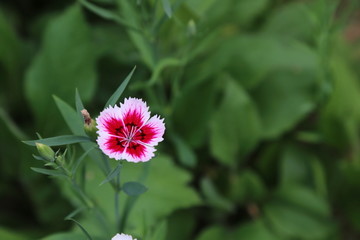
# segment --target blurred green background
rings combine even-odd
[[[165,117],[167,129],[164,142],[159,145],[156,158],[151,161],[148,179],[144,182],[150,189],[140,199],[131,214],[127,232],[142,240],[146,231],[152,232],[150,239],[185,240],[245,239],[250,240],[360,240],[360,3],[356,0],[297,0],[78,0],[49,1],[41,0],[1,0],[0,8],[0,240],[40,239],[85,239],[74,225],[63,218],[79,205],[59,181],[31,171],[30,167],[43,166],[31,156],[36,151],[19,140],[36,139],[36,131],[44,137],[70,133],[52,97],[56,95],[74,107],[75,87],[79,91],[90,114],[96,117],[109,97],[136,64],[136,71],[123,96],[140,97],[147,101],[151,111]],[[89,161],[87,189],[104,208],[112,202],[107,189],[99,184],[103,179]],[[117,233],[105,226],[93,225],[90,214],[83,214],[80,220],[92,234],[109,238]],[[130,179],[138,173],[141,165],[125,164],[124,177]],[[110,214],[113,209],[104,210]]]

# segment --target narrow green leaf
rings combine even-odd
[[[25,139],[27,138],[26,134],[22,131],[10,117],[5,110],[1,107],[0,108],[0,119],[2,119],[6,126],[15,137],[19,139]]]
[[[173,142],[174,142],[177,154],[181,163],[185,165],[186,167],[190,167],[193,168],[196,164],[197,161],[196,156],[194,152],[184,140],[179,137],[175,135],[172,138]]]
[[[36,160],[45,161],[46,163],[46,159],[40,156],[32,154],[34,155],[32,155]]]
[[[151,237],[150,240],[165,240],[166,238],[166,236],[168,225],[166,220],[164,220],[159,223],[161,224],[158,224]]]
[[[77,223],[77,225],[87,237],[88,240],[92,240],[91,236],[89,234],[86,230],[79,222],[72,218],[68,218],[65,220],[68,220],[73,221],[76,225]]]
[[[91,151],[95,148],[95,146],[93,147],[88,149],[74,162],[72,172],[74,174],[76,173],[77,169],[78,168],[80,164],[83,160],[89,153]]]
[[[105,108],[109,106],[109,105],[114,106],[122,94],[129,82],[136,68],[136,66],[135,66],[125,79],[118,88],[109,99],[105,105]]]
[[[74,115],[72,114],[73,110],[73,108],[68,104],[58,97],[54,95],[53,97],[57,106],[71,131],[72,131],[73,134],[80,135],[85,135],[83,128],[84,128],[83,124],[79,118],[78,119],[78,115]]]
[[[51,176],[66,177],[68,176],[64,173],[58,170],[53,170],[40,168],[36,168],[32,167],[31,169],[36,172],[39,173]]]
[[[81,122],[84,124],[84,120],[83,116],[81,112],[81,110],[85,109],[78,90],[76,87],[75,97],[76,109],[76,111],[77,113]]]
[[[168,0],[162,0],[162,2],[163,8],[167,16],[170,18],[172,17],[172,8]]]
[[[225,211],[231,212],[234,208],[233,204],[227,199],[220,195],[215,188],[212,182],[207,178],[205,178],[201,180],[201,187],[202,191],[207,199],[209,204],[220,209],[227,210]]]
[[[77,209],[73,211],[64,218],[64,220],[66,220],[71,219],[79,213],[85,210],[86,209],[88,208],[85,207],[81,207],[77,208]]]
[[[100,186],[112,180],[113,179],[119,174],[122,167],[123,166],[119,163],[108,175],[105,180],[103,180],[100,184]]]
[[[57,146],[71,144],[83,142],[89,142],[91,141],[90,138],[84,136],[68,135],[63,135],[61,136],[53,137],[35,140],[25,141],[22,142],[28,145],[35,146],[36,146],[36,143],[40,143],[45,144],[49,146]]]
[[[144,193],[148,190],[144,185],[138,182],[134,182],[130,181],[131,182],[127,182],[123,185],[123,189],[126,194],[130,196],[135,196],[140,195]]]

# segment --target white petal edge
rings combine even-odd
[[[116,104],[113,108],[113,106],[110,106],[104,109],[96,119],[97,127],[100,133],[101,131],[107,133],[107,121],[112,118],[115,119],[121,120],[121,109]]]
[[[156,146],[159,142],[163,141],[163,137],[165,130],[165,128],[164,119],[157,115],[154,115],[154,116],[150,118],[148,122],[144,125],[144,127],[147,126],[151,127],[156,133],[151,141],[147,143],[146,144],[150,146]]]
[[[132,236],[126,234],[120,233],[122,234],[117,233],[111,240],[136,240],[138,239],[133,239]]]
[[[150,146],[145,146],[143,145],[145,149],[144,151],[144,155],[140,157],[134,156],[126,152],[126,150],[124,151],[122,155],[123,159],[124,159],[129,162],[133,162],[135,163],[142,162],[146,162],[153,158],[155,156],[154,152],[157,150],[154,147]]]
[[[122,120],[126,115],[127,113],[135,111],[140,113],[141,119],[144,125],[147,122],[150,117],[149,107],[147,106],[146,102],[141,99],[137,98],[133,98],[129,97],[130,98],[125,98],[124,103],[121,103],[120,105],[120,109]]]

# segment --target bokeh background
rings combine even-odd
[[[139,239],[196,240],[230,239],[263,240],[360,240],[360,7],[358,0],[102,0],[56,1],[34,0],[0,0],[0,240],[48,239],[85,239],[78,228],[63,218],[79,206],[62,181],[32,172],[30,168],[43,166],[31,156],[37,150],[23,144],[21,140],[36,139],[36,132],[45,137],[71,133],[54,101],[54,94],[74,108],[75,89],[78,89],[86,107],[94,118],[98,115],[107,100],[135,65],[136,70],[123,96],[140,97],[147,101],[152,112],[165,117],[167,132],[149,168],[149,178],[143,183],[150,188],[133,209],[126,231]],[[112,200],[105,186],[98,186],[105,176],[98,174],[90,159],[86,159],[88,190],[110,216]],[[109,239],[115,234],[112,228],[91,223],[92,214],[84,213],[77,218],[94,235]],[[125,177],[136,175],[142,165],[125,164]]]

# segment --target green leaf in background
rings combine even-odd
[[[80,118],[79,120],[79,115],[76,115],[72,114],[73,110],[73,108],[71,107],[65,102],[61,99],[56,96],[53,96],[53,97],[58,108],[59,109],[62,116],[65,120],[65,121],[68,125],[71,131],[75,134],[82,136],[82,135],[85,136],[84,127],[84,125]]]
[[[316,25],[316,21],[314,21],[311,10],[312,6],[307,2],[292,2],[279,8],[274,9],[267,19],[264,26],[263,31],[267,33],[286,35],[286,37],[291,37],[299,39],[310,40],[314,40],[314,32]]]
[[[30,239],[17,231],[12,231],[3,227],[0,226],[0,239],[9,240],[19,240]]]
[[[252,92],[253,97],[259,110],[261,121],[263,125],[263,137],[269,139],[273,139],[283,134],[291,129],[316,107],[316,97],[319,90],[315,72],[291,71],[282,71],[270,75],[255,89]]]
[[[174,100],[173,107],[173,113],[171,117],[175,131],[190,147],[200,147],[204,143],[208,128],[207,123],[213,111],[216,93],[217,93],[216,82],[211,80],[207,81],[184,88],[180,95]]]
[[[43,39],[43,44],[41,49],[28,69],[26,74],[25,85],[25,90],[26,96],[40,126],[45,129],[49,130],[58,127],[59,122],[54,119],[55,110],[54,105],[51,100],[51,95],[55,94],[63,99],[68,100],[73,99],[73,92],[76,87],[82,92],[83,98],[86,101],[90,99],[94,93],[96,81],[95,62],[95,54],[93,46],[90,40],[90,34],[88,26],[84,19],[80,6],[77,4],[68,8],[65,12],[50,21],[45,31]]]
[[[300,237],[303,239],[327,239],[337,231],[337,227],[331,219],[330,209],[327,202],[323,198],[318,196],[315,192],[310,189],[295,185],[289,185],[285,188],[280,188],[271,201],[267,203],[264,209],[266,219],[274,231],[279,233],[281,236],[289,238],[294,237]]]
[[[132,196],[136,196],[140,195],[144,193],[149,189],[142,184],[138,182],[136,182],[130,181],[132,182],[127,182],[122,186],[123,190],[127,195]]]
[[[234,200],[240,204],[246,204],[256,202],[258,202],[264,198],[266,194],[266,188],[264,183],[258,174],[253,171],[249,169],[250,170],[245,170],[236,175],[231,178],[231,185],[230,189],[232,198]]]
[[[118,99],[120,98],[122,94],[129,82],[136,68],[136,65],[132,70],[127,76],[124,81],[123,81],[117,89],[109,99],[105,105],[104,107],[106,108],[107,107],[110,105],[113,106],[117,103]]]
[[[103,180],[100,184],[100,186],[106,183],[111,181],[116,177],[117,177],[120,172],[120,171],[122,167],[123,166],[119,163],[108,175],[105,180]]]
[[[167,222],[168,228],[167,235],[166,239],[179,240],[187,239],[191,239],[192,233],[193,233],[197,223],[196,218],[194,218],[194,208],[190,208],[188,209],[184,209],[176,211],[168,217],[167,218]],[[181,226],[180,228],[178,227]]]
[[[165,12],[168,17],[171,18],[172,16],[172,8],[170,3],[169,0],[162,0],[162,5]]]
[[[238,1],[235,1],[234,5],[232,9],[235,13],[233,17],[235,18],[234,20],[241,26],[245,26],[250,24],[253,20],[263,12],[269,4],[271,2],[268,0],[242,0]]]
[[[281,159],[280,172],[280,182],[282,185],[293,184],[298,184],[314,188],[321,196],[326,196],[326,180],[325,171],[323,167],[317,158],[312,154],[308,151],[297,146],[293,145],[285,146]]]
[[[288,72],[301,75],[306,75],[303,73],[310,73],[315,75],[319,67],[318,59],[316,52],[303,43],[292,39],[270,34],[258,33],[260,34],[247,34],[237,35],[224,42],[215,55],[217,59],[222,59],[223,68],[227,69],[235,79],[239,81],[242,86],[247,89],[251,89],[257,87],[265,80],[267,80],[269,75],[275,72]]]
[[[144,34],[138,32],[128,28],[128,33],[133,43],[138,50],[143,62],[147,65],[149,69],[153,69],[155,67],[155,63],[153,51],[152,46],[148,38],[146,38]],[[139,15],[137,14],[137,10],[135,4],[126,0],[117,0],[118,7],[120,12],[124,18],[127,23],[128,24],[137,28],[137,29],[141,29],[141,25]]]
[[[16,73],[20,66],[21,60],[20,56],[21,52],[21,43],[15,31],[11,25],[11,20],[5,15],[3,11],[0,11],[0,35],[2,36],[0,40],[0,62],[4,67],[7,73],[10,78],[9,79],[15,80],[14,77],[19,73]]]
[[[208,204],[213,207],[224,210],[224,211],[231,212],[234,210],[235,206],[231,201],[220,195],[220,194],[215,187],[211,180],[207,178],[203,178],[201,181],[201,189],[205,197]]]
[[[190,148],[188,144],[178,136],[174,135],[172,137],[173,142],[174,142],[177,153],[178,156],[180,161],[184,166],[194,168],[197,162],[197,158],[192,148]]]
[[[215,226],[209,227],[201,232],[199,236],[195,239],[198,240],[213,240],[226,239],[230,239],[232,240],[234,238],[231,238],[232,233],[230,233],[230,231],[218,225],[219,226]]]
[[[167,226],[168,225],[166,220],[164,220],[160,222],[155,229],[154,232],[151,237],[150,240],[166,240]]]
[[[41,239],[42,240],[84,240],[84,235],[80,233],[57,233],[52,235],[51,235]]]
[[[164,156],[158,156],[152,159],[148,170],[143,169],[146,165],[142,163],[132,163],[124,162],[121,174],[121,182],[137,182],[143,176],[145,170],[147,176],[142,183],[148,187],[149,191],[139,197],[130,214],[126,227],[124,231],[130,233],[135,236],[142,236],[144,231],[147,231],[147,228],[154,228],[158,222],[158,219],[162,219],[171,214],[174,210],[195,206],[201,203],[199,196],[187,183],[192,179],[188,172],[177,167],[173,162],[171,158]],[[86,191],[93,194],[94,199],[104,210],[106,215],[110,217],[110,220],[115,222],[114,213],[114,206],[112,202],[114,195],[113,191],[109,183],[99,187],[99,183],[103,178],[102,173],[94,165],[88,164],[88,174],[93,177],[87,179],[87,187]],[[90,218],[84,218],[81,222],[86,229],[92,229],[92,233],[102,233],[103,229],[99,226],[97,222],[93,222]],[[121,213],[124,211],[123,207],[128,196],[121,191],[120,196]],[[146,226],[139,224],[139,219],[145,218]]]
[[[84,118],[81,112],[85,108],[81,99],[80,94],[78,90],[79,89],[76,89],[75,94],[75,101],[76,111],[79,117],[81,123],[84,124]],[[75,134],[75,129],[73,125],[72,129],[72,133],[73,131]],[[66,114],[65,116],[63,112],[63,117],[66,118]],[[58,107],[60,110],[61,111],[59,104],[58,103]],[[69,119],[67,122],[72,120]]]
[[[278,236],[269,229],[265,222],[261,219],[257,220],[240,225],[235,231],[234,236],[235,234],[235,239],[257,240],[285,240],[285,239]]]
[[[225,95],[219,108],[215,113],[211,126],[210,139],[211,152],[220,162],[229,166],[235,165],[239,161],[255,147],[260,139],[261,135],[261,126],[258,113],[251,99],[245,91],[235,82],[229,78],[225,85]]]
[[[319,124],[320,129],[327,143],[329,143],[338,148],[348,150],[349,146],[350,146],[352,150],[357,151],[354,155],[359,156],[358,146],[359,142],[357,135],[359,129],[358,125],[360,122],[360,85],[355,71],[349,67],[347,61],[342,55],[349,54],[340,48],[338,55],[333,56],[331,60],[331,68],[333,79],[333,86],[334,90],[326,106],[321,109],[321,118]]]
[[[36,140],[26,141],[22,141],[26,144],[32,146],[36,146],[36,143],[41,143],[50,146],[57,146],[71,144],[83,142],[91,142],[91,140],[87,137],[83,136],[69,135],[65,135],[61,136],[46,138]]]
[[[57,170],[52,170],[40,168],[31,168],[33,171],[43,174],[56,177],[67,177],[67,176],[64,172]]]

